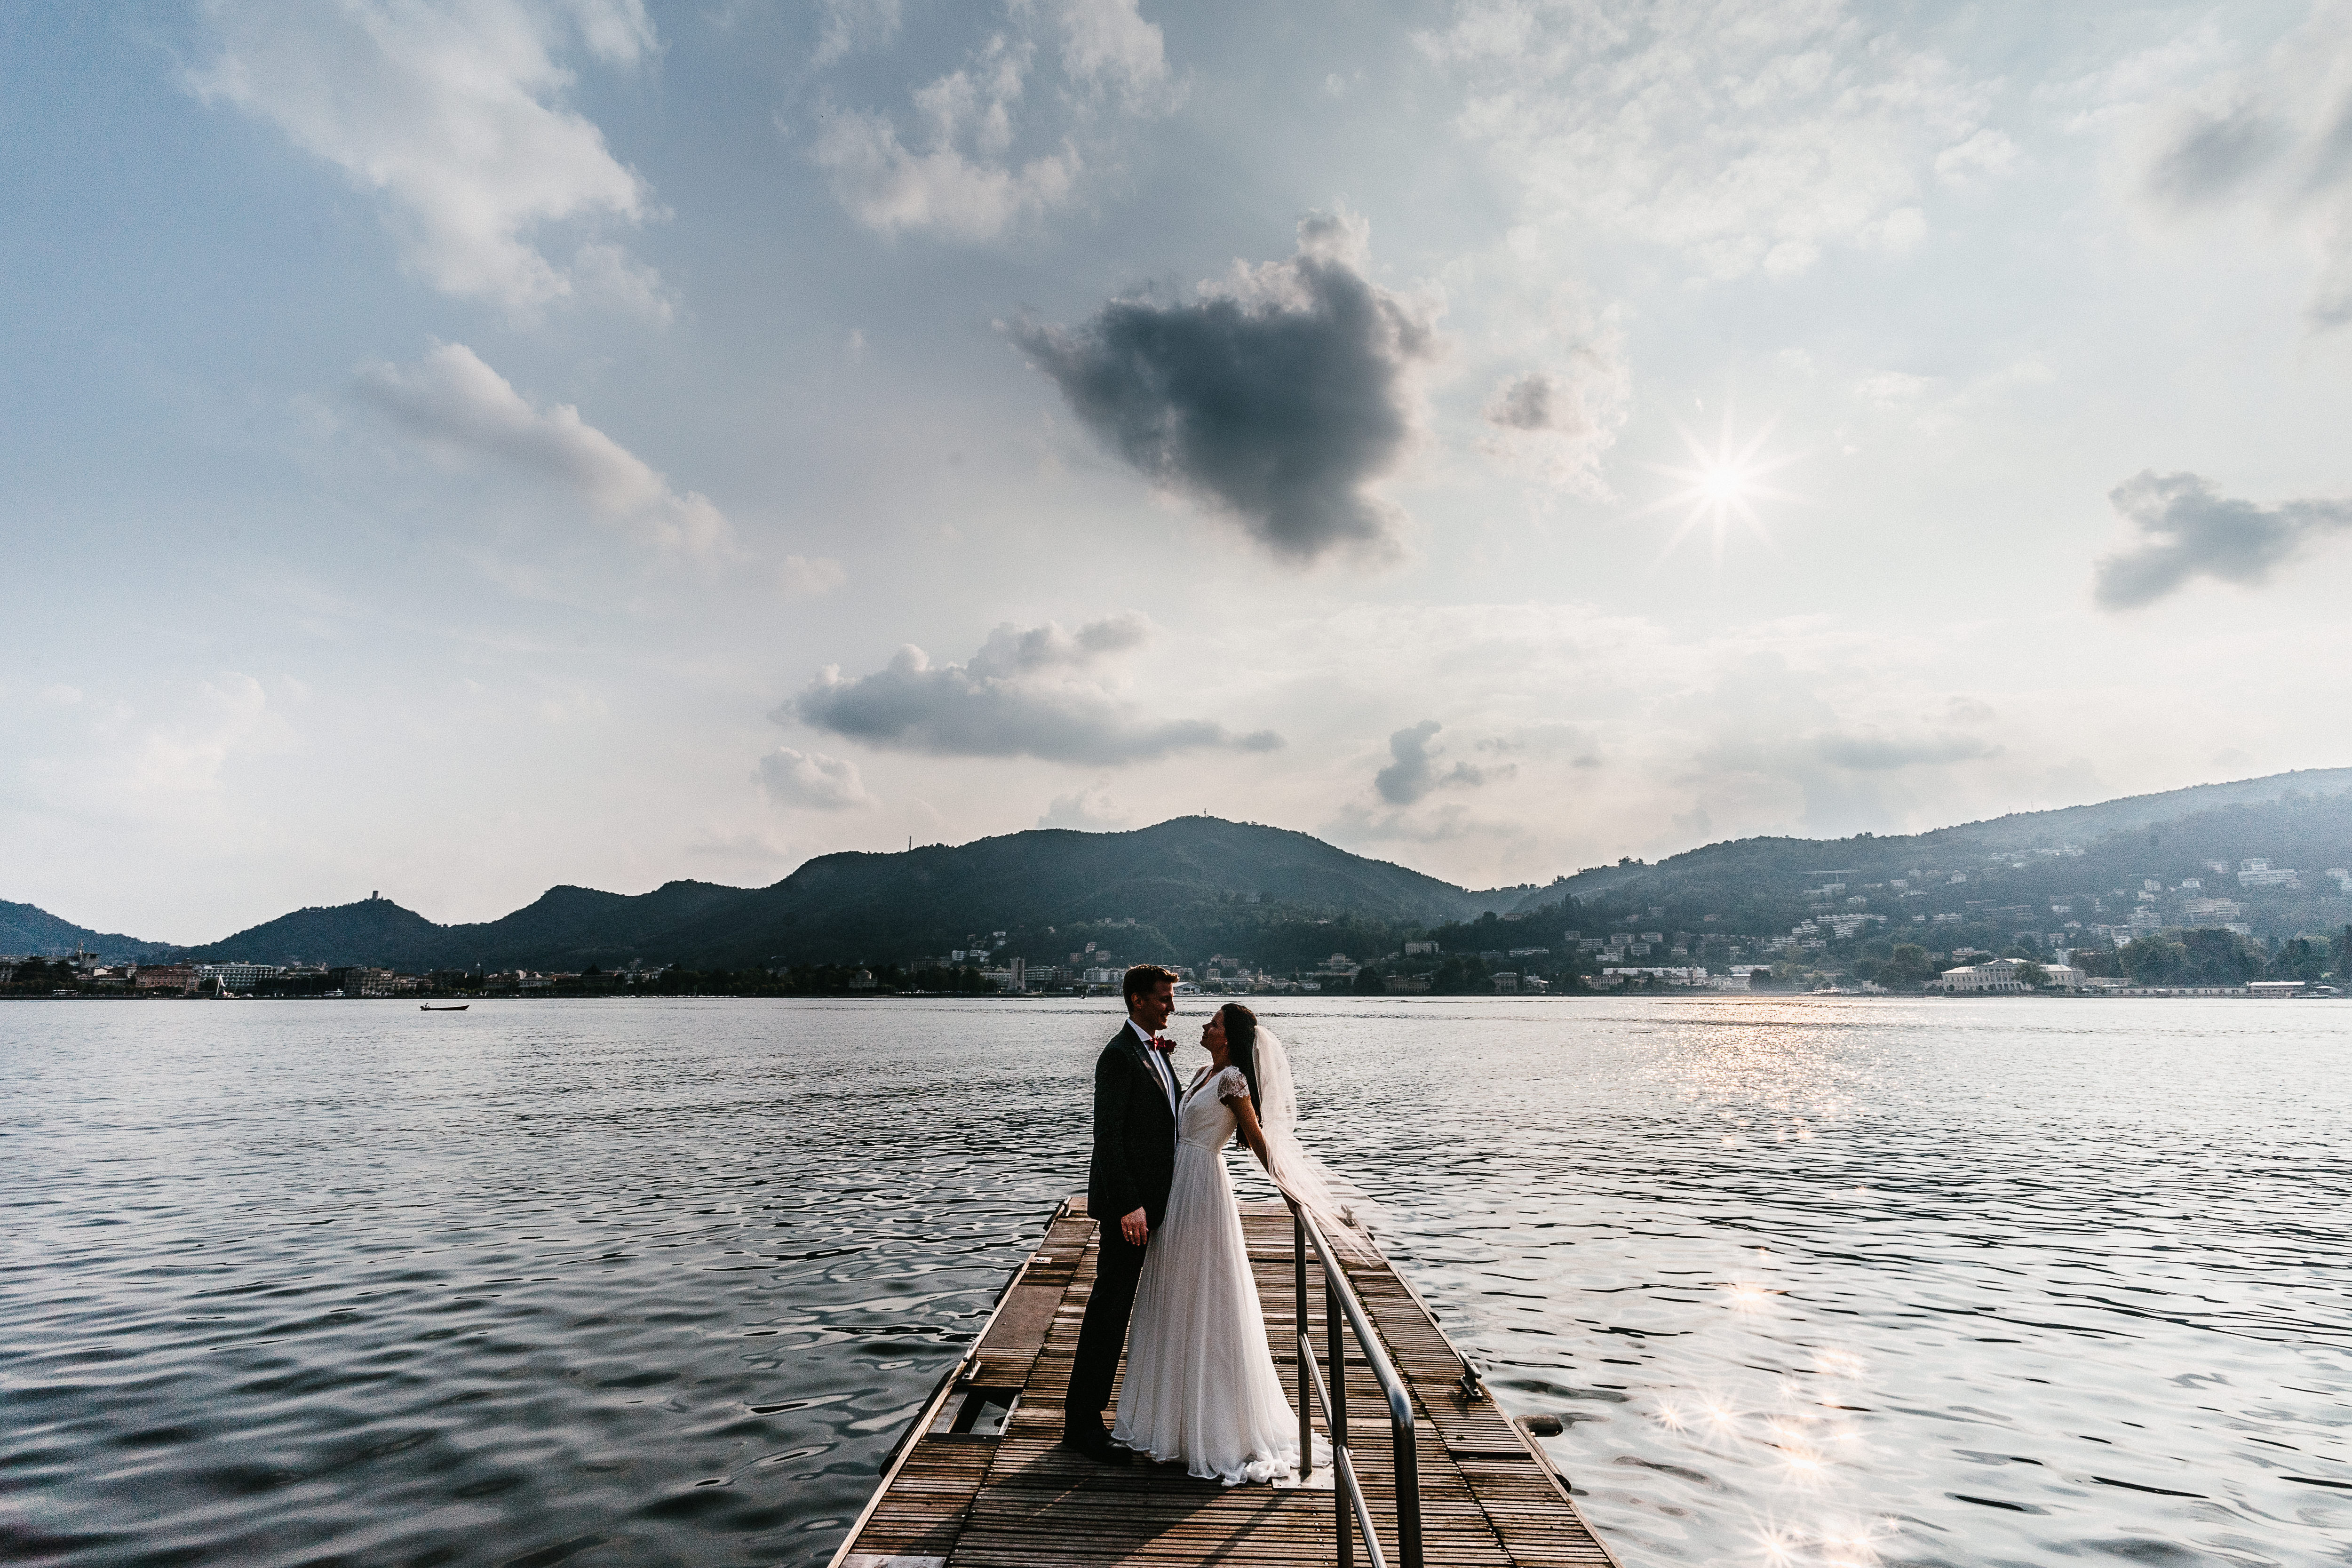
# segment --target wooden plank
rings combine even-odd
[[[919,1420],[923,1436],[907,1446],[835,1560],[835,1568],[1186,1568],[1198,1564],[1315,1564],[1336,1563],[1335,1494],[1328,1490],[1219,1486],[1150,1462],[1107,1468],[1059,1448],[1063,1399],[1096,1264],[1095,1228],[1079,1198],[1059,1207],[1036,1251],[1015,1275],[972,1350]],[[1564,1484],[1533,1440],[1486,1401],[1465,1397],[1459,1356],[1417,1294],[1383,1258],[1344,1260],[1352,1287],[1413,1399],[1424,1552],[1431,1568],[1614,1568],[1614,1560],[1585,1525]],[[1280,1205],[1244,1205],[1244,1233],[1277,1367],[1296,1393],[1296,1318],[1291,1217]],[[1360,1347],[1349,1342],[1344,1358],[1351,1456],[1392,1563],[1395,1480],[1389,1410]],[[982,1389],[1020,1391],[1009,1420],[994,1437],[928,1430],[931,1422],[950,1425],[957,1399]],[[1306,1323],[1319,1357],[1328,1355],[1321,1268],[1310,1262]]]
[[[1014,1270],[972,1348],[919,1410],[907,1430],[914,1436],[887,1465],[880,1484],[836,1551],[830,1568],[845,1568],[856,1559],[898,1556],[937,1556],[942,1563],[984,1478],[994,1440],[930,1433],[940,1414],[970,1386],[966,1376],[982,1347],[989,1342],[1010,1301],[1035,1279],[1041,1285],[1051,1269],[1057,1237],[1060,1254],[1066,1258],[1090,1226],[1081,1216],[1074,1222],[1066,1201],[1048,1218],[1046,1237],[1037,1251]]]

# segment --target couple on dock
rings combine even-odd
[[[1174,1007],[1174,973],[1155,964],[1129,969],[1122,986],[1129,1018],[1097,1061],[1087,1204],[1100,1228],[1097,1276],[1081,1326],[1066,1406],[1064,1445],[1103,1464],[1126,1465],[1136,1452],[1228,1485],[1297,1478],[1299,1425],[1276,1373],[1223,1150],[1239,1136],[1287,1196],[1302,1204],[1335,1241],[1346,1235],[1329,1176],[1300,1150],[1295,1135],[1297,1100],[1282,1043],[1238,1002],[1222,1005],[1202,1032],[1210,1062],[1181,1082],[1162,1032]],[[1101,1424],[1124,1342],[1129,1361],[1112,1428]]]

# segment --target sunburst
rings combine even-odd
[[[1693,460],[1688,467],[1645,465],[1683,487],[1632,514],[1636,517],[1684,508],[1684,515],[1660,553],[1669,553],[1703,523],[1710,525],[1714,560],[1720,565],[1727,536],[1735,521],[1769,544],[1771,537],[1754,503],[1763,500],[1792,500],[1799,498],[1767,482],[1768,477],[1798,460],[1796,454],[1770,455],[1765,449],[1775,426],[1769,420],[1743,443],[1736,434],[1733,415],[1727,409],[1720,436],[1712,450],[1688,429],[1677,425],[1677,431]]]

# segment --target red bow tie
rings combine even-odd
[[[1162,1054],[1172,1054],[1176,1042],[1162,1037],[1155,1037],[1149,1042],[1150,1048]]]

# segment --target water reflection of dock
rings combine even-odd
[[[834,1558],[834,1568],[1106,1568],[1111,1564],[1312,1564],[1341,1562],[1330,1471],[1307,1489],[1223,1488],[1142,1460],[1122,1469],[1097,1465],[1058,1448],[1062,1400],[1094,1268],[1093,1226],[1079,1197],[1058,1207],[1043,1241],[1010,1283],[981,1338],[934,1393],[886,1466],[882,1483]],[[1465,1568],[1612,1564],[1538,1447],[1464,1377],[1465,1363],[1386,1258],[1347,1257],[1339,1262],[1382,1352],[1369,1358],[1352,1332],[1345,1335],[1345,1444],[1385,1562],[1407,1568],[1424,1562]],[[1276,1361],[1296,1401],[1297,1268],[1291,1215],[1280,1204],[1244,1205],[1245,1233]],[[1375,1378],[1391,1368],[1412,1419],[1407,1500],[1417,1490],[1420,1541],[1401,1542],[1391,1406]],[[1309,1254],[1305,1268],[1309,1331],[1323,1378],[1331,1373],[1323,1266]],[[1368,1559],[1359,1534],[1352,1560]]]

